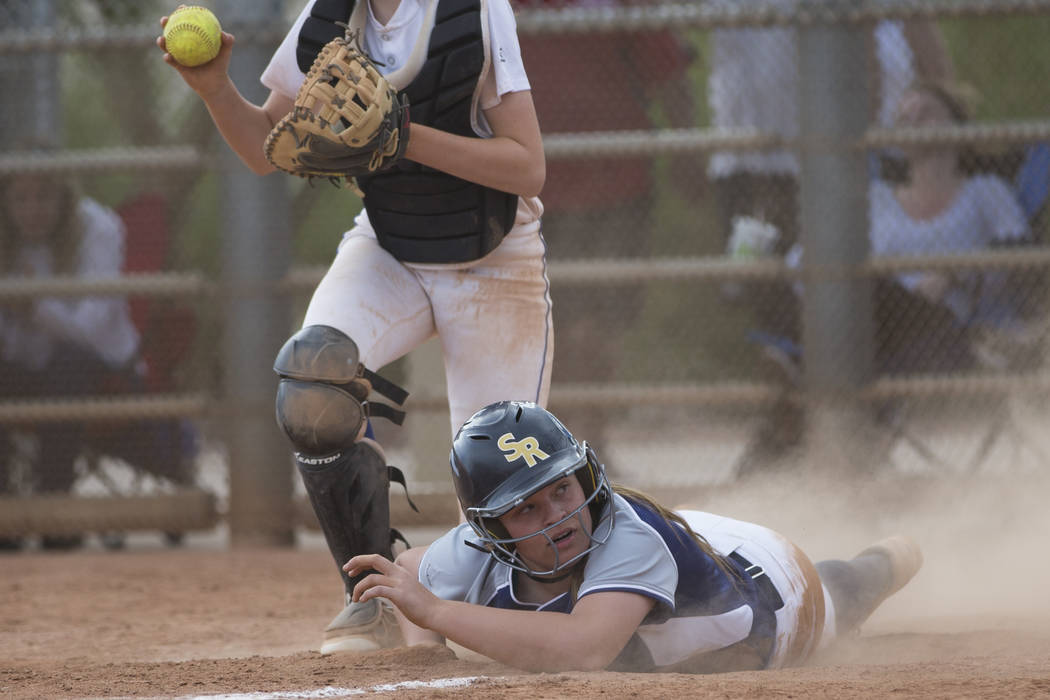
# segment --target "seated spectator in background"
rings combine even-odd
[[[905,181],[893,185],[877,179],[870,186],[870,240],[872,257],[886,257],[960,253],[1027,241],[1029,228],[1014,192],[1006,181],[995,175],[965,173],[960,151],[952,145],[913,145],[901,150],[906,167]],[[884,372],[920,372],[960,370],[972,365],[973,360],[966,334],[971,323],[998,320],[986,317],[1004,304],[1005,276],[996,272],[926,270],[902,273],[876,284],[877,371]],[[919,83],[902,96],[896,124],[900,126],[919,127],[966,123],[971,116],[966,93],[949,83]]]
[[[54,398],[133,392],[141,389],[144,369],[138,355],[140,336],[130,317],[127,299],[120,295],[84,297],[70,296],[23,298],[0,306],[0,400]],[[28,279],[55,276],[70,276],[88,279],[112,278],[122,274],[126,228],[118,215],[98,202],[80,195],[70,181],[53,174],[21,174],[0,179],[0,274]],[[45,422],[30,426],[39,443],[29,487],[38,493],[69,492],[75,480],[75,462],[85,445],[171,477],[182,473],[181,454],[167,438],[174,426],[160,421],[139,421],[117,425],[93,420],[89,423]],[[0,426],[0,491],[12,489],[8,468],[12,447],[6,426]],[[59,548],[79,545],[80,537],[44,539],[44,546]]]
[[[711,32],[711,65],[707,91],[712,125],[721,128],[752,128],[782,137],[788,144],[799,136],[799,105],[798,30],[793,26],[734,26],[717,28]],[[760,253],[781,257],[799,241],[799,161],[796,151],[787,148],[778,150],[747,151],[716,151],[708,160],[708,174],[719,206],[720,224],[729,255],[747,255],[738,242],[759,221],[775,235],[765,238]],[[917,80],[947,80],[954,72],[943,38],[933,21],[914,19],[905,21],[881,20],[866,35],[872,110],[871,122],[880,126],[891,126],[903,92]],[[798,321],[789,296],[780,280],[726,284],[722,290],[730,301],[745,303],[768,331],[794,335]],[[734,8],[770,9],[785,13],[795,13],[799,0],[706,0],[713,7],[724,5]]]
[[[1014,189],[1000,176],[969,171],[963,162],[973,159],[954,145],[916,144],[900,149],[899,156],[904,167],[902,179],[892,183],[876,178],[869,187],[869,236],[871,257],[902,257],[963,253],[988,249],[995,246],[1029,242],[1029,228]],[[1010,281],[1003,272],[959,269],[906,271],[878,279],[874,286],[875,374],[955,372],[973,367],[976,361],[972,331],[981,324],[1002,322],[1004,315],[1014,312]],[[918,82],[902,95],[895,124],[904,127],[927,127],[965,123],[970,119],[972,96],[964,89],[950,82]],[[742,475],[756,472],[800,443],[805,431],[802,408],[785,397],[764,415],[736,469]],[[798,244],[787,255],[788,265],[800,264],[802,252]],[[798,347],[800,339],[796,333],[783,338],[789,346]]]

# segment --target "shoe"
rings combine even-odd
[[[919,545],[911,538],[900,534],[874,543],[860,552],[857,557],[868,555],[877,554],[884,556],[889,560],[891,568],[891,579],[889,587],[880,600],[884,600],[904,587],[919,571],[923,563],[923,556]]]
[[[344,652],[363,652],[396,647],[403,645],[403,637],[391,603],[381,599],[373,599],[363,603],[350,603],[334,618],[324,631],[324,641],[320,649],[320,654],[328,654]]]

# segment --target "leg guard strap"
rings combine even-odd
[[[412,510],[418,513],[420,512],[408,495],[406,479],[403,472],[400,468],[393,466],[388,466],[388,475],[389,481],[397,483],[401,485],[405,492],[405,496],[408,503]],[[405,541],[403,537],[401,537],[401,541]]]

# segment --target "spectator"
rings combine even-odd
[[[659,118],[672,127],[695,126],[693,92],[687,82],[687,70],[693,59],[692,50],[672,30],[526,34],[521,37],[522,55],[534,84],[534,99],[543,134],[654,129]],[[633,258],[649,256],[656,198],[652,156],[609,158],[553,158],[547,162],[547,179],[543,192],[544,207],[543,232],[553,261],[611,258]],[[618,377],[623,354],[623,338],[641,313],[645,291],[638,283],[616,283],[582,287],[554,284],[551,292],[554,305],[555,346],[553,380],[602,384]],[[586,406],[581,410],[560,412],[572,428],[588,435],[595,445],[606,446],[605,430],[613,412],[598,406]],[[652,5],[653,0],[517,0],[518,8],[583,8]],[[695,183],[703,180],[692,172],[686,177],[675,177],[680,183]],[[689,156],[673,166],[695,168],[695,158]]]
[[[712,32],[711,71],[708,84],[708,97],[713,126],[727,128],[751,127],[779,135],[788,143],[799,136],[798,32],[790,25],[719,28]],[[720,205],[722,232],[732,254],[733,231],[755,219],[775,227],[775,237],[768,242],[767,254],[783,255],[799,240],[798,159],[791,149],[771,151],[725,151],[713,153],[708,165],[708,174]],[[876,24],[869,38],[870,65],[878,67],[872,73],[873,122],[889,127],[902,91],[917,79],[949,79],[953,71],[943,40],[934,24],[921,19],[905,22],[884,20]],[[793,315],[790,299],[777,283],[752,284],[744,291],[737,285],[727,285],[726,290],[733,299],[740,298],[752,307],[766,329],[781,334],[794,334],[797,320]],[[733,7],[748,5],[792,13],[798,0],[738,0]]]
[[[708,96],[712,126],[730,128],[752,127],[781,136],[788,143],[797,138],[799,130],[798,34],[793,25],[719,28],[713,31]],[[708,175],[719,203],[720,225],[729,255],[736,254],[749,236],[763,244],[758,254],[783,256],[799,241],[798,158],[791,149],[770,151],[726,151],[713,153],[708,164]],[[873,27],[867,43],[873,96],[871,122],[889,127],[903,90],[917,79],[943,80],[952,77],[953,68],[938,28],[928,20],[880,21]],[[722,290],[728,300],[746,305],[765,334],[779,341],[778,345],[767,345],[777,358],[797,347],[799,305],[779,280],[725,284]],[[804,429],[804,413],[785,395],[760,417],[760,426],[739,461],[738,474],[760,468],[800,442]],[[731,4],[735,10],[747,5],[791,13],[797,8],[798,0],[739,0]],[[900,162],[896,153],[873,154],[873,173],[890,172],[889,166]]]
[[[871,253],[875,257],[959,253],[1026,241],[1029,229],[1016,195],[1007,182],[997,175],[965,173],[960,152],[953,146],[915,145],[901,151],[908,173],[905,181],[894,185],[878,179],[870,185]],[[920,372],[960,370],[973,365],[967,335],[968,327],[1003,304],[1004,279],[1000,275],[970,271],[921,271],[901,273],[876,285],[877,370],[881,372]],[[936,126],[964,123],[971,116],[967,93],[949,83],[919,83],[902,95],[896,123],[901,126]],[[899,320],[908,318],[906,330]]]
[[[952,145],[918,144],[899,149],[905,175],[899,183],[876,178],[869,187],[870,244],[872,257],[899,257],[958,253],[1029,242],[1029,227],[1013,189],[998,175],[967,172],[966,165],[972,158]],[[958,372],[975,364],[971,332],[977,324],[999,321],[1013,306],[1008,278],[997,272],[923,270],[902,272],[876,281],[874,292],[875,372],[882,374]],[[901,94],[896,125],[910,127],[946,126],[970,120],[972,97],[964,88],[949,82],[919,82]],[[738,469],[738,474],[751,473],[764,463],[757,457],[780,453],[800,440],[802,420],[799,407],[784,401],[766,417]],[[797,245],[788,256],[790,265],[801,259],[801,249]],[[793,435],[782,427],[788,424],[800,427]],[[798,336],[789,339],[797,344]]]
[[[140,335],[130,319],[127,299],[108,295],[91,297],[39,297],[0,307],[0,368],[3,399],[55,398],[135,391],[141,386],[143,370],[138,355]],[[4,275],[29,279],[53,276],[74,276],[90,280],[121,275],[126,231],[118,214],[94,200],[80,195],[72,183],[62,177],[48,174],[22,174],[0,179],[0,266]],[[180,445],[153,440],[179,431],[169,424],[139,422],[130,427],[95,423],[46,422],[34,426],[39,446],[31,486],[37,493],[69,492],[75,480],[75,461],[86,443],[94,441],[93,447],[174,478],[186,478]],[[68,548],[80,545],[81,537],[44,537],[45,548]],[[10,435],[3,435],[5,457],[0,464],[0,488],[11,488],[6,470],[11,446]]]

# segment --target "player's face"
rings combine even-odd
[[[590,535],[592,524],[589,508],[583,507],[585,496],[579,481],[573,474],[555,482],[535,493],[521,504],[500,518],[511,538],[525,537],[532,533],[539,533],[517,543],[517,554],[535,571],[549,570],[583,552],[591,544]]]

